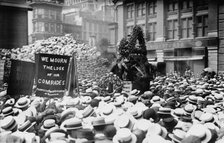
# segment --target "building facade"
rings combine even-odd
[[[28,44],[28,11],[32,9],[29,5],[28,5],[26,0],[0,0],[0,48],[7,49],[18,48]]]
[[[33,28],[32,41],[40,40],[42,39],[46,39],[53,36],[59,36],[63,35],[63,25],[61,15],[63,3],[58,3],[58,1],[40,0],[33,0],[31,4],[30,5],[32,6],[33,10],[33,20],[32,18]]]
[[[109,23],[114,22],[114,14],[112,2],[103,0],[65,0],[65,5],[63,8],[62,12],[63,18],[63,22],[69,24],[75,24],[81,26],[81,39],[86,43],[87,43],[92,46],[98,46],[98,45],[102,39],[106,39],[110,41],[110,43],[117,43],[113,40],[115,40],[115,35],[112,36],[110,32],[110,27]]]
[[[131,32],[134,25],[140,25],[144,32],[147,45],[148,59],[151,62],[164,62],[165,64],[166,73],[176,71],[182,74],[189,68],[197,75],[199,75],[205,67],[211,67],[216,71],[220,70],[218,63],[219,46],[218,31],[218,0],[148,0],[150,1],[142,0],[139,1],[121,0],[115,4],[116,14],[116,18],[118,25],[118,40],[122,39],[126,35]]]

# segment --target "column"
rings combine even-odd
[[[157,0],[157,29],[156,33],[157,31],[157,36],[156,41],[165,41],[166,33],[165,31],[166,29],[165,16],[166,18],[165,13],[165,9],[166,11],[165,6],[165,0]]]

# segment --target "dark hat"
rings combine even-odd
[[[95,117],[92,122],[92,126],[94,127],[98,126],[102,126],[106,125],[105,118],[100,116],[99,117]]]
[[[154,109],[150,108],[146,109],[143,113],[143,118],[149,120],[150,120],[151,117],[154,121],[158,118],[157,114]]]
[[[199,137],[191,135],[191,136],[186,137],[180,142],[183,143],[201,143],[201,139]]]
[[[144,131],[143,131],[139,129],[136,129],[131,132],[137,137],[137,142],[135,143],[142,143],[143,139],[144,141],[145,135]]]
[[[187,116],[185,115],[180,117],[180,121],[190,123],[194,122],[193,121],[191,117],[192,116]]]
[[[113,126],[115,125],[107,125],[104,130],[104,134],[108,139],[112,140],[117,131],[115,127]]]
[[[100,100],[96,99],[92,99],[92,102],[91,100],[90,104],[94,109],[94,107],[98,107],[99,105]]]
[[[164,127],[168,128],[166,129],[174,128],[177,124],[178,122],[174,117],[170,116],[172,117],[165,118],[162,120],[163,122]]]
[[[78,133],[77,131],[77,138],[82,139],[87,139],[89,141],[93,141],[94,139],[94,134],[93,130],[89,129],[85,129],[87,128],[83,129],[80,129]]]

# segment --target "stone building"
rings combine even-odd
[[[118,24],[118,40],[129,34],[135,24],[142,26],[145,34],[146,43],[147,43],[148,58],[149,62],[164,63],[164,69],[166,73],[176,71],[182,74],[189,68],[197,75],[199,75],[205,67],[211,67],[216,71],[220,71],[224,70],[223,62],[219,62],[223,58],[219,56],[221,47],[219,45],[218,30],[218,25],[219,21],[218,16],[219,3],[218,0],[141,0],[137,1],[131,0],[119,0],[115,2],[116,16],[116,20]]]

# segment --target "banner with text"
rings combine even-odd
[[[70,61],[70,57],[68,56],[59,55],[43,54],[37,54],[35,55],[36,65],[36,83],[37,85],[36,96],[51,97],[61,97],[64,95],[65,89],[66,79],[68,67]]]

